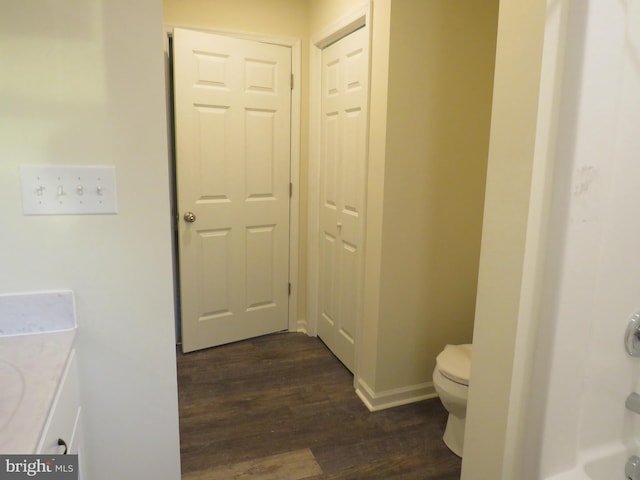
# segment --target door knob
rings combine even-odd
[[[640,312],[636,312],[631,318],[628,323],[625,333],[625,346],[628,354],[635,357],[640,357]]]
[[[192,212],[186,212],[183,217],[186,222],[191,223],[195,222],[196,218],[195,214]]]
[[[59,438],[57,442],[57,444],[59,447],[63,447],[63,449],[58,449],[60,450],[58,451],[63,450],[61,454],[63,455],[67,455],[68,453],[68,446],[66,442],[63,439]]]

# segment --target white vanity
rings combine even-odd
[[[34,294],[0,295],[0,454],[78,454],[80,477],[82,479],[82,414],[78,370],[78,360],[75,347],[76,333],[75,315],[72,292],[48,292]]]

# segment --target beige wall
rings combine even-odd
[[[309,0],[310,13],[309,16],[309,30],[312,36],[323,31],[338,20],[354,11],[366,3],[362,0]]]
[[[163,20],[166,25],[212,29],[219,29],[249,33],[255,33],[295,37],[303,40],[307,38],[308,1],[304,0],[163,0]]]
[[[308,25],[309,11],[309,2],[305,0],[163,0],[163,21],[166,26],[198,28],[212,30],[221,30],[299,39],[301,43],[301,78],[299,79],[301,87],[300,161],[299,179],[293,179],[299,181],[299,220],[298,293],[299,291],[297,319],[306,319],[307,270],[306,266],[307,250],[307,205],[308,153],[308,87],[309,57],[308,53],[309,35]]]
[[[378,302],[378,330],[375,378],[364,380],[377,392],[430,382],[436,356],[447,343],[470,343],[472,337],[487,155],[497,18],[497,1],[486,2],[406,0],[391,2],[388,79],[385,152]],[[379,147],[372,144],[370,153],[375,156]],[[372,142],[378,143],[377,134],[372,132]],[[372,98],[372,117],[375,103],[381,99]]]
[[[52,0],[45,2],[2,2],[0,21],[0,54],[3,72],[0,78],[0,211],[2,222],[0,241],[0,293],[69,289],[75,292],[78,327],[77,342],[86,444],[83,452],[90,479],[138,478],[179,479],[180,470],[173,300],[167,146],[162,51],[161,7],[160,0],[81,0]],[[115,215],[23,216],[19,166],[27,164],[62,165],[114,165],[116,169],[119,213]]]
[[[497,479],[511,480],[512,476],[503,474],[505,445],[516,337],[521,305],[521,292],[535,141],[542,45],[545,21],[545,2],[534,0],[519,0],[515,2],[501,2],[500,7],[488,173],[474,337],[474,347],[462,476],[463,480]]]

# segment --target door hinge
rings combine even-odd
[[[291,283],[288,283],[288,294],[290,297],[291,293]]]
[[[290,79],[291,77],[290,84],[291,90],[295,89],[294,88],[294,75],[292,72]]]
[[[289,187],[289,194],[290,198],[292,198],[293,190],[293,185],[291,181]]]

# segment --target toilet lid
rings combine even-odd
[[[436,362],[438,370],[446,377],[455,382],[464,385],[469,385],[471,362],[472,344],[465,344],[463,345],[446,345],[443,351],[437,357]]]

